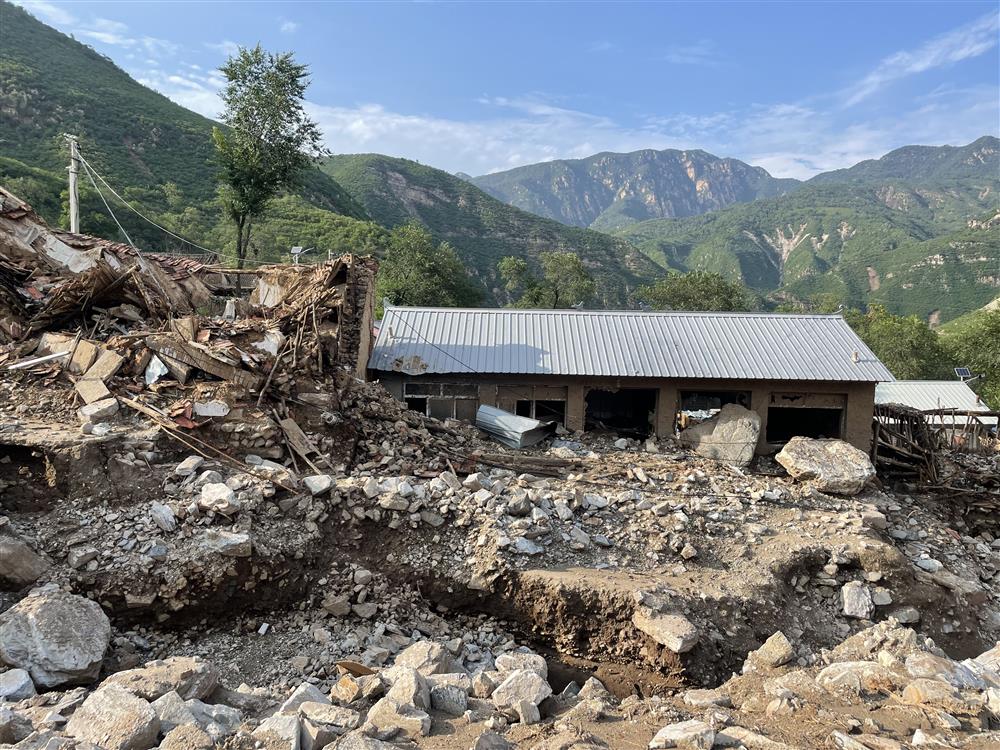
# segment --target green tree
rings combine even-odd
[[[683,273],[672,271],[652,285],[641,287],[636,294],[636,298],[658,310],[725,311],[735,312],[756,311],[761,309],[761,302],[758,296],[744,285],[727,279],[718,273],[702,271]]]
[[[953,359],[955,365],[969,367],[973,374],[980,374],[984,376],[970,385],[994,409],[1000,409],[1000,311],[996,309],[977,313],[970,322],[954,333],[942,337],[945,347]]]
[[[380,262],[376,285],[377,300],[380,307],[384,298],[394,305],[429,306],[473,306],[479,303],[481,295],[477,287],[471,282],[463,265],[453,247],[446,242],[436,244],[426,229],[414,221],[395,228],[389,235],[387,248]]]
[[[532,273],[524,259],[509,256],[502,259],[497,266],[508,293],[520,295],[513,305],[522,308],[538,308],[557,309],[574,307],[591,301],[596,291],[596,283],[577,254],[566,251],[549,251],[540,253],[539,259],[542,270],[542,277],[538,278]]]
[[[229,129],[213,128],[213,137],[221,170],[220,196],[226,212],[235,224],[237,267],[243,268],[254,221],[263,215],[269,202],[282,190],[293,185],[301,173],[316,159],[325,154],[318,125],[307,117],[304,108],[304,95],[308,82],[307,66],[296,63],[290,53],[270,54],[257,45],[254,49],[242,48],[220,68],[227,82],[221,94],[225,107],[222,119]]]
[[[937,334],[926,323],[915,316],[900,316],[889,313],[883,305],[871,304],[866,314],[856,310],[845,311],[844,318],[871,350],[888,368],[896,378],[905,380],[916,379],[931,379],[947,377],[951,373],[952,360]]]

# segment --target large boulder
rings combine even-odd
[[[823,492],[846,495],[856,495],[875,474],[875,469],[867,454],[842,440],[793,437],[775,457],[794,479],[801,481],[812,480],[816,488]]]
[[[633,625],[658,643],[679,654],[688,652],[698,643],[699,637],[698,631],[692,623],[682,615],[664,614],[656,612],[644,606],[636,607],[632,620]]]
[[[441,644],[428,640],[424,640],[412,644],[397,655],[394,664],[412,668],[425,676],[444,673],[453,673],[462,671],[461,666]]]
[[[679,439],[682,444],[704,457],[742,466],[749,464],[753,458],[760,434],[761,420],[757,413],[735,404],[726,404],[716,415],[701,423],[687,428],[680,433]]]
[[[548,682],[536,672],[528,669],[519,669],[509,674],[497,687],[493,692],[491,697],[495,706],[500,709],[509,709],[516,710],[521,702],[526,701],[536,706],[552,694],[552,690]]]
[[[113,674],[104,681],[103,685],[113,684],[121,686],[136,695],[152,702],[173,690],[184,700],[205,698],[212,692],[218,683],[218,674],[213,665],[198,657],[173,657],[163,660],[151,661],[140,668],[123,671]]]
[[[401,733],[411,738],[428,735],[432,724],[431,717],[425,712],[411,705],[400,703],[389,697],[384,697],[374,704],[367,714],[367,723],[379,732],[391,736],[397,733]]]
[[[53,587],[44,587],[35,590],[0,616],[0,660],[12,666],[27,670],[36,685],[47,688],[68,684],[89,683],[97,678],[110,638],[110,622],[98,604],[88,599],[61,591]]]
[[[113,685],[101,688],[92,693],[74,713],[66,727],[66,733],[76,739],[91,742],[107,750],[149,750],[157,745],[160,723],[154,710],[149,703],[118,686]]]
[[[26,544],[22,540],[10,537],[0,537],[0,583],[6,583],[19,588],[33,583],[49,569],[49,563],[37,554]]]

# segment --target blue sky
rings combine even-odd
[[[447,170],[479,174],[543,160],[646,148],[697,148],[763,166],[775,175],[804,178],[821,171],[844,167],[906,144],[963,144],[985,134],[1000,135],[1000,9],[997,2],[568,3],[98,2],[21,1],[33,15],[103,52],[139,80],[181,104],[211,117],[219,111],[217,68],[237,45],[262,44],[270,50],[292,51],[312,69],[309,105],[334,153],[377,152],[411,158]]]

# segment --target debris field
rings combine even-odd
[[[211,748],[287,750],[707,748],[873,750],[1000,747],[1000,536],[989,508],[998,491],[999,455],[940,454],[951,492],[881,479],[866,455],[841,442],[794,438],[779,455],[738,465],[699,450],[699,441],[635,440],[602,433],[561,434],[527,450],[508,449],[466,423],[420,416],[365,379],[376,262],[348,255],[323,264],[234,272],[51,229],[10,193],[0,192],[0,748],[129,750]],[[238,286],[253,289],[247,299],[219,296]],[[956,487],[975,495],[976,503],[962,502]]]

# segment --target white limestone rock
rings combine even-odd
[[[816,488],[822,492],[845,495],[856,495],[875,474],[875,469],[866,453],[841,440],[793,437],[775,457],[776,461],[782,465],[795,480],[802,481],[812,480]]]
[[[687,721],[676,723],[663,727],[653,738],[648,746],[650,750],[657,750],[669,748],[682,748],[686,750],[711,750],[715,740],[715,731],[711,726],[699,720],[692,719]]]
[[[160,727],[159,719],[149,703],[118,686],[111,685],[94,691],[73,714],[66,726],[66,733],[77,740],[91,742],[107,750],[148,750],[156,746]]]
[[[638,606],[635,611],[632,618],[633,625],[658,643],[679,654],[688,652],[698,643],[699,637],[697,629],[686,617],[679,615],[657,613],[644,606]]]
[[[0,615],[0,657],[5,663],[28,671],[35,685],[51,688],[66,684],[82,684],[92,682],[97,676],[110,639],[110,622],[98,604],[88,599],[48,587],[33,590],[28,596]]]
[[[509,674],[492,692],[491,698],[495,706],[500,709],[509,709],[516,711],[517,707],[521,701],[530,701],[537,705],[553,693],[549,684],[537,672],[527,669],[519,669]]]
[[[757,413],[736,404],[726,404],[717,414],[701,423],[685,429],[679,434],[679,441],[701,456],[741,466],[748,465],[753,459],[760,434],[761,420]]]
[[[4,701],[15,703],[36,695],[36,690],[29,673],[23,669],[10,669],[0,674],[0,704]]]
[[[846,616],[858,619],[870,619],[874,613],[875,607],[871,592],[868,587],[857,581],[850,581],[841,588],[841,597],[843,612]]]

